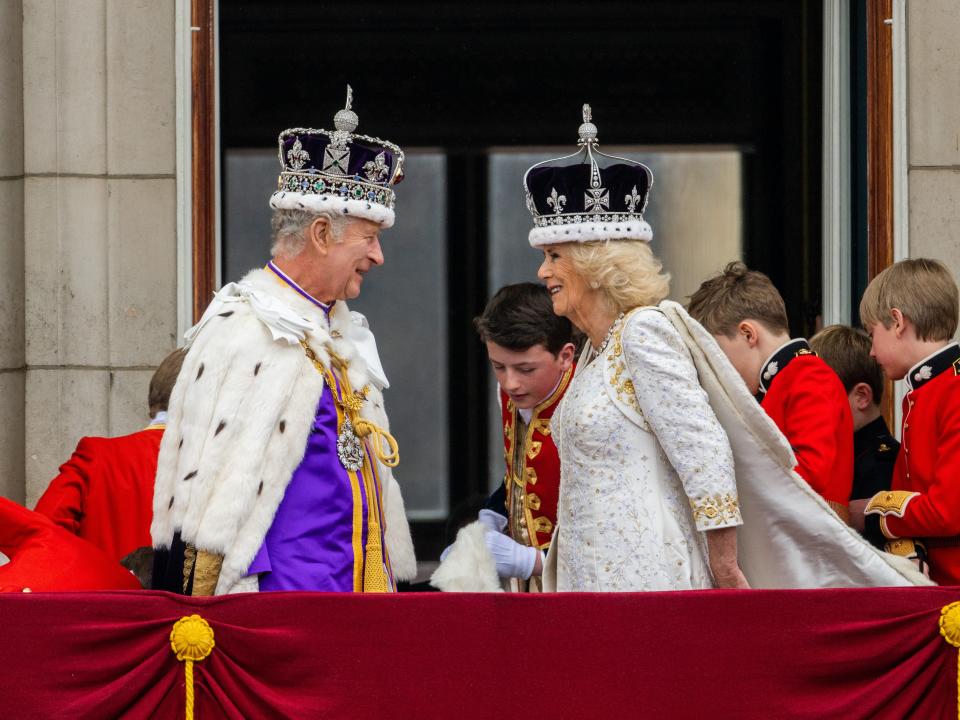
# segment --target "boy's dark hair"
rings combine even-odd
[[[473,319],[474,325],[483,342],[491,342],[514,351],[524,351],[538,344],[543,344],[550,353],[557,355],[565,344],[574,342],[572,324],[568,319],[555,315],[549,293],[545,286],[533,283],[519,283],[502,287],[491,299],[481,315]]]
[[[823,329],[810,339],[811,348],[836,372],[848,394],[858,383],[866,383],[872,390],[874,403],[879,404],[882,397],[884,385],[882,369],[870,355],[871,343],[870,337],[863,330],[843,325],[832,325]]]
[[[769,278],[763,273],[751,270],[743,262],[735,261],[728,264],[721,273],[703,282],[698,289],[690,298],[687,309],[690,315],[699,322],[712,334],[733,337],[740,322],[747,319],[759,321],[769,330],[776,332],[788,332],[788,321],[785,306],[781,296]]]

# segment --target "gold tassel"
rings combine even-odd
[[[371,521],[368,528],[368,541],[365,550],[363,592],[368,593],[385,593],[389,591],[384,565],[382,550],[380,543],[380,526],[375,522]]]

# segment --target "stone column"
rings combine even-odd
[[[2,232],[0,239],[0,495],[20,502],[24,501],[24,386],[25,380],[24,295],[24,222],[23,207],[24,189],[22,47],[22,0],[0,0],[0,139],[0,228]]]
[[[960,278],[960,45],[956,42],[960,34],[960,14],[955,0],[925,0],[907,3],[907,41],[909,165],[909,251],[910,257],[932,257],[945,261],[956,277]]]
[[[23,217],[25,244],[22,256],[26,313],[24,445],[26,502],[31,507],[83,435],[126,435],[147,425],[147,384],[155,366],[176,344],[176,269],[174,0],[23,0]],[[0,362],[17,364],[17,359],[0,356]]]

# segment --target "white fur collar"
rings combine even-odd
[[[350,311],[344,301],[336,301],[327,318],[325,312],[303,297],[267,270],[257,269],[250,272],[239,282],[227,284],[216,294],[199,322],[184,335],[188,347],[203,326],[214,317],[228,311],[237,303],[245,303],[270,331],[274,340],[295,344],[305,339],[325,366],[329,366],[328,347],[348,363],[351,384],[358,389],[372,382],[381,390],[390,387],[379,357],[375,339],[365,318],[361,313]]]

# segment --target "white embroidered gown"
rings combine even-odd
[[[616,322],[609,343],[600,356],[580,367],[552,421],[552,432],[560,453],[561,481],[555,546],[557,591],[643,591],[712,588],[704,530],[741,524],[730,445],[698,381],[696,370],[682,339],[668,319],[657,309],[641,309]]]

